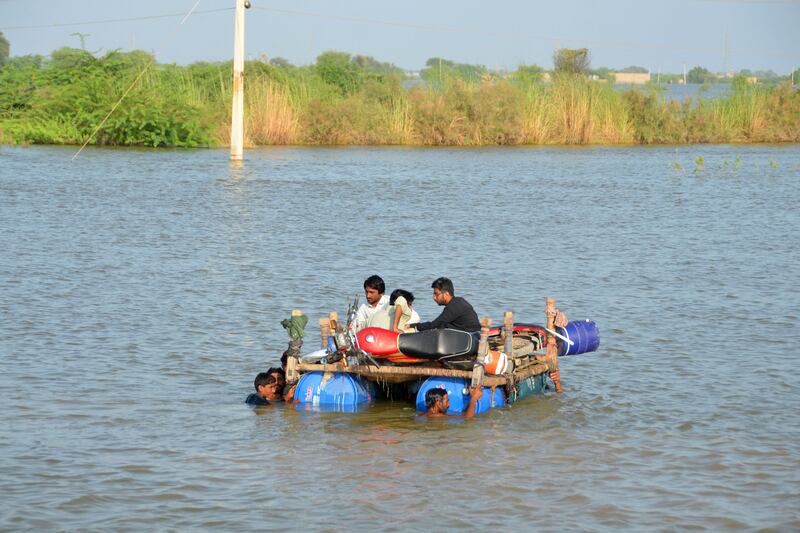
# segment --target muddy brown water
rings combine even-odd
[[[0,530],[118,531],[269,530],[640,530],[800,530],[800,380],[798,371],[800,146],[691,146],[687,147],[455,149],[373,148],[278,148],[249,151],[243,168],[230,167],[225,151],[86,150],[74,163],[70,148],[0,148]],[[255,411],[243,405],[255,373],[276,362],[287,341],[279,323],[296,306],[315,320],[333,309],[341,313],[366,276],[375,273],[418,296],[416,309],[425,320],[437,315],[428,285],[437,276],[448,275],[481,314],[500,319],[509,308],[522,320],[542,322],[545,297],[551,295],[571,318],[592,318],[601,326],[600,351],[561,360],[564,395],[545,394],[467,421],[418,419],[407,402],[385,402],[355,414],[305,412],[284,406]],[[311,327],[307,344],[316,347],[317,331]]]

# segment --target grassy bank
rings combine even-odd
[[[484,145],[774,142],[800,142],[800,91],[785,84],[765,89],[736,82],[729,98],[679,102],[667,102],[654,87],[621,92],[608,85],[572,75],[557,75],[548,84],[526,74],[523,66],[517,74],[502,79],[486,75],[468,78],[440,77],[436,82],[405,89],[401,73],[383,64],[340,53],[328,53],[306,68],[252,61],[246,64],[246,143],[251,146],[277,144],[346,145],[350,144],[479,146]],[[229,136],[231,64],[157,65],[146,52],[110,53],[98,58],[83,50],[60,49],[47,58],[39,56],[12,58],[0,71],[0,143],[83,144],[136,78],[145,71],[93,139],[91,144],[195,147],[225,145]]]

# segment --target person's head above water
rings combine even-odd
[[[286,372],[280,367],[272,366],[267,372],[267,374],[275,378],[275,387],[272,388],[271,393],[266,398],[270,400],[281,400],[283,397],[283,389],[286,385]]]
[[[376,275],[372,275],[365,280],[363,286],[364,286],[365,296],[368,304],[372,306],[376,306],[385,292],[385,284],[382,278]]]
[[[433,292],[433,300],[439,305],[446,305],[451,301],[454,296],[454,287],[452,282],[449,278],[441,277],[435,280],[431,285]]]
[[[256,375],[254,382],[254,387],[258,395],[264,398],[268,398],[274,395],[277,388],[277,380],[275,375],[268,372],[263,372]]]
[[[446,413],[450,405],[448,395],[446,390],[441,388],[430,388],[425,395],[425,402],[428,414],[442,413],[442,414]]]
[[[414,300],[414,296],[411,292],[401,289],[396,289],[391,293],[389,303],[390,305],[394,305],[398,297],[404,297],[408,305],[412,305]]]

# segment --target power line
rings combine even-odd
[[[0,27],[2,31],[14,30],[37,29],[72,26],[99,24],[122,22],[148,20],[167,18],[171,18],[186,17],[187,13],[176,13],[157,15],[122,18],[75,22],[59,23],[39,25],[15,26]],[[190,13],[195,15],[230,11],[235,8],[223,8],[195,11]]]
[[[593,46],[613,46],[627,48],[642,48],[687,53],[707,52],[707,48],[699,48],[679,47],[669,44],[661,43],[645,44],[638,42],[631,42],[580,38],[570,39],[563,37],[544,36],[527,33],[523,34],[508,32],[495,32],[458,27],[446,26],[423,25],[393,21],[336,15],[315,12],[292,10],[258,6],[252,6],[252,9],[282,14],[302,16],[367,24],[424,30],[434,32],[459,33],[475,36],[505,39],[532,39],[554,43],[559,48],[561,43],[571,41]],[[796,53],[792,52],[784,53],[777,53],[770,51],[765,54],[774,57],[797,57]],[[738,1],[736,0],[715,0],[719,1]],[[700,0],[704,1],[715,1],[713,0]],[[800,0],[792,0],[796,2]]]
[[[73,156],[72,161],[76,159],[98,132],[133,88],[156,61],[154,55],[147,64],[142,69],[132,83],[128,87],[122,95],[117,101],[108,113],[93,131],[83,144]],[[188,12],[179,14],[182,18],[177,27],[182,26],[192,14],[197,13],[196,9],[201,0],[197,0]],[[225,11],[231,8],[214,10],[212,11]],[[176,31],[167,37],[171,38],[175,36]]]

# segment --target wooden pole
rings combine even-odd
[[[233,84],[230,150],[230,160],[235,161],[241,161],[243,157],[244,124],[243,119],[243,90],[244,50],[244,13],[246,0],[236,0],[234,34]]]
[[[327,372],[345,372],[360,375],[370,379],[377,379],[381,377],[396,376],[403,379],[397,382],[414,380],[421,376],[442,376],[470,379],[473,371],[440,368],[436,367],[392,366],[358,365],[349,367],[340,362],[332,364],[310,364],[300,362],[297,369],[304,372],[318,371]],[[542,374],[548,372],[548,367],[546,363],[536,362],[514,373],[517,380],[521,380],[530,376]],[[484,386],[492,386],[503,385],[510,379],[505,376],[497,376],[485,375],[482,380]]]
[[[513,356],[513,326],[514,320],[512,311],[506,311],[504,314],[504,350],[508,358],[511,359]]]
[[[297,357],[287,357],[286,378],[287,383],[293,383],[299,379],[297,368],[299,362]]]
[[[322,348],[327,348],[328,342],[328,337],[330,333],[330,322],[329,318],[320,318],[319,322],[321,337],[321,344]]]
[[[492,323],[492,319],[487,317],[480,318],[481,328],[481,332],[479,341],[478,354],[481,359],[487,355],[488,351],[488,336],[490,327]]]
[[[471,380],[471,387],[477,387],[482,383],[484,375],[484,370],[483,361],[488,352],[488,335],[492,320],[488,317],[480,318],[481,328],[478,350],[478,358],[473,368]]]
[[[287,383],[294,383],[300,378],[297,370],[297,366],[299,363],[298,357],[294,355],[288,355],[286,363],[286,379]],[[292,317],[298,317],[304,315],[301,309],[294,309],[290,312]],[[296,353],[293,347],[295,343],[296,339],[290,339],[289,348],[287,351],[290,353]],[[302,345],[302,340],[300,340],[300,345]]]
[[[550,376],[557,393],[562,393],[563,389],[560,380],[560,373],[558,367],[558,349],[555,336],[548,332],[546,346],[546,360],[550,370]],[[546,301],[546,312],[547,328],[552,331],[554,328],[554,322],[556,314],[555,302],[553,298],[548,297]]]

